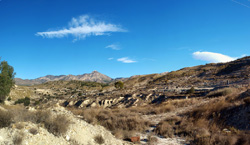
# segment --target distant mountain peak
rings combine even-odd
[[[81,75],[71,75],[73,74],[65,75],[61,75],[57,76],[51,75],[47,75],[43,77],[41,77],[34,79],[26,79],[24,80],[20,78],[16,78],[15,81],[16,81],[16,85],[31,85],[40,84],[51,81],[66,80],[66,81],[75,80],[84,81],[97,82],[104,83],[112,81],[112,78],[108,77],[108,76],[101,73],[95,70],[90,73],[86,73]]]

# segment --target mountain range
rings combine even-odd
[[[97,71],[94,71],[90,73],[86,73],[81,75],[58,75],[60,76],[49,75],[42,77],[41,77],[34,79],[27,79],[15,78],[15,81],[16,85],[27,85],[25,86],[40,84],[51,81],[56,81],[63,80],[68,81],[72,80],[87,81],[93,82],[106,83],[112,81],[112,78]]]

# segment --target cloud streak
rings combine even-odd
[[[113,44],[107,46],[104,48],[110,48],[114,50],[120,50],[121,49],[119,45]]]
[[[123,57],[116,60],[123,63],[133,63],[138,62],[127,57]]]
[[[231,0],[234,2],[240,5],[244,6],[248,8],[250,8],[250,6],[247,5],[235,0]],[[248,0],[248,1],[249,1],[250,0]]]
[[[45,38],[60,38],[69,36],[73,36],[75,38],[74,41],[81,39],[83,39],[89,36],[96,36],[105,35],[109,35],[114,32],[124,32],[128,31],[122,28],[121,27],[121,26],[96,20],[87,15],[83,15],[81,16],[76,18],[72,18],[72,19],[69,23],[67,28],[65,28],[58,30],[53,31],[37,32],[36,34],[37,36],[41,36]]]
[[[210,52],[204,52],[196,51],[198,52],[194,52],[192,55],[194,59],[205,61],[212,63],[217,63],[221,62],[223,63],[232,61],[236,59],[238,59],[233,57],[232,57],[218,53]]]

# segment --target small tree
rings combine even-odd
[[[115,83],[115,87],[119,89],[123,89],[124,85],[125,84],[121,81],[119,81]]]
[[[191,87],[189,91],[188,89],[188,93],[190,94],[194,94],[195,92],[195,91],[194,87]]]
[[[12,66],[8,65],[7,61],[2,61],[0,64],[0,102],[3,102],[6,98],[6,97],[10,92],[11,89],[15,83],[14,80],[15,73],[14,72],[14,68]]]

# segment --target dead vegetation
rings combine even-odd
[[[12,117],[9,111],[5,111],[0,109],[0,128],[6,127],[10,125],[12,121]]]
[[[135,113],[128,110],[130,109],[115,109],[111,110],[105,109],[96,109],[98,108],[82,110],[76,109],[71,108],[70,110],[75,114],[83,116],[84,120],[85,120],[90,123],[94,124],[98,124],[103,126],[110,131],[119,138],[124,139],[128,139],[135,132],[141,132],[148,128],[150,124],[149,122],[142,119],[138,113]]]
[[[234,121],[237,123],[237,115],[239,114],[229,114],[234,109],[241,109],[245,110],[249,103],[249,97],[246,97],[240,100],[239,99],[240,94],[241,90],[234,89],[230,90],[226,89],[223,89],[209,94],[219,94],[223,96],[216,98],[210,99],[209,103],[195,108],[192,110],[188,111],[184,114],[179,114],[178,116],[174,116],[166,118],[159,123],[154,131],[158,135],[166,137],[180,136],[186,139],[190,144],[201,145],[209,145],[213,144],[220,145],[246,145],[250,143],[250,132],[247,130],[237,129],[237,125],[235,126],[228,125],[228,117],[226,116],[235,115],[232,117],[236,118]]]
[[[16,123],[16,127],[17,129],[21,129],[25,126],[21,123],[24,122],[30,122],[38,124],[40,124],[45,127],[48,131],[49,132],[55,135],[63,135],[67,130],[70,124],[70,122],[68,118],[64,115],[52,115],[50,111],[32,111],[32,112],[26,109],[22,106],[15,106],[17,105],[5,108],[9,111],[4,111],[0,110],[0,128],[9,126],[13,123]],[[34,130],[36,129],[29,129],[30,133],[35,134],[38,132]]]
[[[209,92],[210,93],[206,96],[210,97],[213,97],[226,96],[231,94],[235,92],[237,90],[234,88],[225,88],[221,89]]]
[[[101,136],[103,135],[98,135],[94,137],[95,142],[99,144],[103,144],[105,141],[103,137]]]

